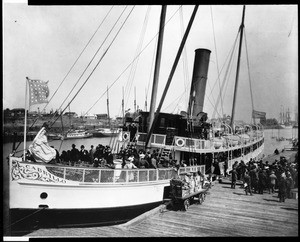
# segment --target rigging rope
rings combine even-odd
[[[247,62],[248,74],[249,80],[250,92],[251,98],[252,110],[254,110],[254,103],[253,98],[252,85],[250,73],[250,68],[249,59],[247,46],[246,31],[245,32],[245,45]]]
[[[183,55],[182,63],[183,65],[183,73],[185,88],[185,98],[186,100],[185,105],[187,105],[189,101],[189,88],[191,84],[190,77],[189,78],[188,62],[186,46],[184,46]],[[180,12],[180,21],[181,33],[181,37],[185,36],[184,35],[184,29],[183,12],[181,7]],[[185,110],[189,109],[186,106]]]
[[[121,17],[125,11],[127,7],[127,5],[123,10],[119,17],[118,18],[109,32],[106,36],[104,40],[101,44],[92,58],[80,76],[75,84],[69,92],[69,93],[60,106],[59,109],[61,108],[71,94],[74,89],[77,85],[79,81],[80,81],[82,77],[85,73],[88,68],[91,64],[102,47],[109,36],[116,25],[119,21]],[[78,90],[77,92],[73,98],[71,100],[67,106],[63,111],[68,107],[77,95],[78,94]],[[100,61],[101,61],[107,50],[106,50],[100,59]],[[79,90],[80,91],[85,83],[86,83],[86,80]],[[96,66],[98,66],[99,62],[99,60],[97,64]]]
[[[139,59],[139,58],[140,57],[136,58],[132,65],[126,87],[125,88],[125,93],[127,92],[127,94],[125,94],[125,100],[126,100],[125,105],[125,109],[127,109],[127,105],[131,91],[134,80],[135,74],[136,72]],[[142,47],[148,22],[149,16],[149,12],[151,7],[150,5],[147,9],[147,10],[144,21],[137,48],[134,56],[138,55]]]
[[[224,113],[223,108],[223,102],[221,92],[220,80],[219,76],[220,78],[220,73],[219,69],[218,60],[217,49],[215,35],[214,25],[213,16],[212,7],[210,6],[211,13],[212,25],[214,40],[214,44],[216,56],[216,61],[217,69],[218,77],[219,91],[220,94],[219,95],[221,99],[221,109],[222,117]]]
[[[121,76],[125,73],[135,60],[137,58],[143,53],[146,48],[150,45],[153,40],[157,37],[158,33],[148,42],[148,43],[137,56],[133,59],[121,73],[112,83],[108,88],[108,90],[119,80]],[[100,100],[105,94],[108,91],[104,91],[104,92],[96,101],[86,113],[88,113]],[[174,16],[179,10],[182,6],[180,6],[169,19],[166,23],[164,27],[168,24],[168,23]]]
[[[146,92],[145,102],[147,102],[148,92],[149,94],[151,80],[152,80],[154,64],[155,56],[156,52],[155,54],[155,46],[157,46],[158,38],[156,38],[156,41],[154,47],[152,59],[150,73],[147,87]],[[146,106],[145,104],[145,109],[147,112]]]
[[[63,79],[57,88],[47,104],[45,106],[43,110],[45,110],[47,106],[51,101],[67,77],[72,70],[75,65],[83,53],[86,49],[88,45],[89,45],[91,41],[94,37],[96,33],[97,33],[99,29],[102,25],[113,8],[115,6],[112,6],[100,24],[91,37],[88,41],[87,43],[75,61]]]
[[[133,6],[126,18],[119,29],[111,42],[107,48],[104,52],[103,54],[90,74],[80,88],[76,93],[72,99],[70,101],[63,111],[63,113],[76,97],[78,94],[82,89],[96,69],[106,54],[115,40],[118,35],[120,31],[123,27],[126,22],[131,14],[135,6]],[[57,119],[54,121],[55,122]]]
[[[64,82],[67,77],[79,59],[91,41],[94,37],[97,32],[102,25],[109,14],[114,6],[112,6],[102,21],[85,46],[73,64],[61,82],[58,87],[53,94],[48,102],[42,110],[41,112],[43,112],[51,101],[57,92],[58,90]],[[35,118],[33,122],[27,131],[26,134],[26,136],[29,131],[31,127],[32,128],[36,122],[37,122],[40,117],[38,116],[39,117]],[[51,119],[56,116],[57,113],[59,112],[55,111]],[[19,142],[19,143],[16,148],[17,150],[18,148],[22,142]]]
[[[226,84],[225,91],[223,95],[224,95],[225,98],[225,95],[228,83],[228,81],[226,82],[228,76],[228,72],[230,68],[231,66],[232,68],[232,61],[233,55],[235,52],[237,44],[237,42],[239,31],[238,31],[233,45],[227,56],[223,66],[220,73],[218,74],[221,74],[225,65],[226,62],[228,58],[230,58],[229,59],[226,71],[225,70],[224,78],[222,82],[221,89],[221,94],[224,88],[225,82]],[[216,103],[216,107],[214,109],[214,113],[213,111],[212,118],[216,117],[215,116],[215,114],[221,98],[219,95]]]

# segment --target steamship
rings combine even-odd
[[[203,174],[209,174],[214,159],[218,157],[220,167],[223,167],[224,162],[228,162],[228,172],[232,169],[233,163],[242,159],[246,162],[261,155],[264,145],[264,137],[262,128],[258,125],[232,126],[225,122],[221,123],[217,126],[208,122],[207,114],[203,110],[203,106],[209,61],[211,50],[201,48],[195,50],[194,66],[188,113],[176,114],[163,113],[158,109],[155,113],[153,108],[148,112],[142,112],[134,119],[127,118],[124,128],[119,135],[119,142],[124,146],[131,144],[136,145],[137,149],[159,150],[162,154],[180,162],[181,166],[177,170],[173,167],[153,169],[121,169],[121,159],[114,159],[115,169],[111,169],[88,167],[73,167],[55,164],[35,163],[11,154],[9,158],[9,189],[10,193],[9,200],[11,230],[13,235],[22,235],[41,227],[73,227],[103,225],[123,223],[159,205],[169,194],[170,179],[174,178],[178,173],[185,172],[199,171]],[[134,134],[129,129],[132,123],[136,123],[137,129]],[[196,14],[198,6],[196,6],[192,15]],[[193,22],[192,16],[189,25]]]

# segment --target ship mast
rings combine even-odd
[[[155,113],[155,115],[148,132],[147,135],[145,144],[146,146],[145,148],[149,147],[150,139],[154,129],[154,127],[158,119],[160,111],[162,106],[168,90],[170,85],[177,66],[182,52],[189,33],[194,20],[196,14],[198,9],[198,5],[196,5],[194,9],[187,27],[185,33],[181,42],[171,70],[160,101]]]
[[[231,119],[231,125],[233,132],[234,130],[234,121],[235,109],[236,99],[238,84],[239,73],[240,67],[240,61],[242,46],[243,34],[244,24],[245,10],[245,6],[244,4],[243,9],[242,22],[240,26],[240,40],[239,45],[238,58],[237,67],[236,76],[235,85],[234,94],[233,103]]]
[[[161,57],[161,53],[163,42],[164,28],[165,22],[166,10],[167,6],[165,5],[162,6],[160,21],[159,33],[158,40],[156,55],[155,67],[153,80],[153,84],[151,98],[149,116],[149,120],[148,133],[150,130],[150,128],[153,122],[154,116],[154,112],[156,104],[156,100],[158,84],[159,73],[160,67]]]

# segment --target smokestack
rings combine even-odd
[[[188,110],[188,114],[192,115],[192,117],[196,117],[200,112],[203,112],[204,100],[206,86],[209,61],[211,51],[207,49],[196,49],[195,52],[195,56],[193,74],[191,87],[190,94]]]

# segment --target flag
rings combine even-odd
[[[266,112],[262,112],[253,110],[252,115],[253,118],[266,118]]]
[[[36,104],[45,103],[49,102],[48,101],[47,99],[49,95],[48,80],[47,82],[39,80],[30,80],[28,77],[27,79],[29,83],[29,106]]]

